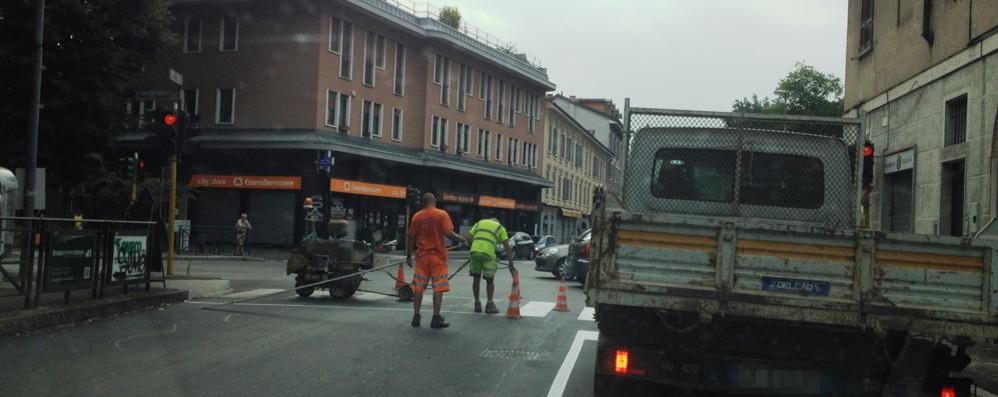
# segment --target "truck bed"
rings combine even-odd
[[[879,331],[898,330],[935,335],[955,335],[979,338],[998,338],[998,275],[994,270],[996,244],[990,241],[907,234],[889,234],[860,230],[834,230],[793,223],[632,214],[625,211],[608,214],[609,219],[593,221],[597,228],[606,228],[594,234],[594,263],[586,286],[590,305],[608,304],[698,312],[702,318],[730,316],[846,326]]]

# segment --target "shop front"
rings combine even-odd
[[[405,226],[405,209],[406,187],[343,179],[331,178],[329,184],[331,195],[329,204],[331,219],[345,219],[348,223],[348,236],[356,239],[375,243],[381,241],[387,241],[403,238]]]
[[[206,234],[210,232],[222,236],[230,234],[234,240],[234,225],[241,213],[247,213],[253,229],[249,237],[249,243],[261,245],[289,246],[292,241],[295,222],[292,209],[297,204],[296,195],[302,187],[302,178],[297,176],[225,175],[193,174],[187,186],[200,192],[192,207],[192,220],[194,229]]]

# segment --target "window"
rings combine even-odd
[[[510,126],[515,128],[516,124],[516,101],[518,97],[518,88],[511,86],[510,89],[511,93],[510,98],[509,113],[508,117]]]
[[[487,161],[489,156],[490,150],[491,137],[491,133],[489,130],[485,130],[484,141],[484,145],[483,158]]]
[[[405,75],[405,46],[400,43],[396,44],[395,68],[394,89],[394,93],[400,95],[404,95]]]
[[[433,116],[432,123],[431,146],[440,147],[442,151],[446,151],[447,145],[447,126],[448,120],[437,116]]]
[[[337,125],[341,131],[349,133],[350,122],[351,100],[350,95],[346,94],[339,94],[339,104],[337,109],[337,113],[339,116],[339,121]]]
[[[502,134],[496,134],[495,160],[500,161],[501,163],[502,145],[503,139]]]
[[[824,202],[824,171],[822,161],[813,157],[755,152],[742,152],[739,188],[739,200],[740,204],[811,209],[820,208]]]
[[[183,111],[189,115],[198,115],[199,113],[198,104],[199,106],[199,90],[195,89],[184,89],[183,92],[182,103],[182,107]]]
[[[872,49],[873,43],[873,28],[874,6],[874,0],[861,0],[860,37],[859,50],[860,54],[864,54]]]
[[[491,119],[492,117],[493,108],[492,85],[493,80],[491,75],[485,75],[485,79],[483,84],[483,88],[485,92],[485,98],[486,102],[485,107],[485,119]]]
[[[535,121],[539,120],[539,98],[535,95],[527,95],[528,103],[528,132],[534,132],[535,126]]]
[[[470,126],[466,124],[458,123],[457,126],[457,144],[456,153],[468,153],[470,133]]]
[[[946,115],[945,136],[945,145],[948,146],[965,142],[966,140],[967,114],[967,95],[963,95],[959,97],[946,102],[945,115]]]
[[[530,144],[527,142],[523,142],[522,147],[522,165],[525,166],[529,166],[529,148]]]
[[[548,139],[547,143],[548,153],[553,155],[555,153],[556,141],[556,131],[553,125],[549,126],[549,130]]]
[[[465,92],[466,96],[473,96],[473,70],[469,65],[467,68],[465,86]]]
[[[378,68],[383,70],[385,68],[386,52],[386,42],[385,37],[379,35],[376,37],[375,60],[375,66]]]
[[[442,62],[437,67],[439,70],[441,90],[440,95],[440,105],[449,106],[450,61],[448,57],[442,57]],[[438,54],[438,61],[440,61],[440,57]]]
[[[483,156],[488,151],[485,151],[485,129],[478,129],[477,138],[477,149],[476,154],[479,156]]]
[[[519,87],[513,87],[513,104],[512,108],[514,109],[516,113],[521,113],[520,100],[520,95],[522,91],[521,91]]]
[[[487,74],[483,72],[481,74],[480,72],[479,89],[479,99],[485,100],[488,97],[485,88],[485,83],[487,78]]]
[[[340,68],[339,77],[347,79],[352,79],[352,55],[353,45],[353,25],[348,22],[343,22],[342,39],[340,62]]]
[[[371,31],[367,31],[365,35],[364,63],[363,76],[363,84],[368,86],[375,87],[375,45],[376,37],[375,33]]]
[[[516,158],[517,142],[514,138],[510,137],[507,140],[507,165],[514,165],[516,162]]]
[[[436,54],[434,64],[434,75],[433,82],[437,84],[441,84],[443,77],[443,55],[439,54]]]
[[[335,17],[331,17],[330,21],[329,44],[329,51],[335,53],[340,53],[342,32],[343,28],[341,19]]]
[[[393,110],[391,139],[395,141],[403,141],[403,110],[395,108]]]
[[[219,38],[220,48],[219,46],[220,51],[236,51],[238,48],[238,19],[234,17],[223,17],[221,19],[220,40]]]
[[[459,88],[457,98],[457,109],[462,111],[465,109],[466,97],[465,92],[467,92],[467,77],[469,74],[469,70],[465,64],[460,64],[459,73]]]
[[[382,104],[364,100],[363,103],[362,135],[366,137],[382,137],[382,122],[381,124],[383,108]]]
[[[497,99],[498,105],[497,122],[502,124],[504,120],[505,102],[505,90],[506,86],[504,81],[500,80],[498,87],[498,95]]]
[[[577,168],[581,169],[583,166],[583,161],[584,155],[583,148],[581,143],[576,143],[575,155],[575,164]]]
[[[336,127],[338,119],[337,107],[339,103],[338,98],[339,94],[336,92],[331,90],[327,90],[326,105],[326,117],[325,126]]]
[[[190,18],[186,20],[185,27],[184,52],[189,53],[197,53],[201,51],[201,41],[202,22],[201,18]]]
[[[538,151],[538,147],[536,144],[532,144],[531,151],[531,161],[530,166],[532,169],[536,169],[538,164],[537,157]]]
[[[217,89],[216,96],[216,124],[232,124],[234,121],[235,95],[235,89]]]

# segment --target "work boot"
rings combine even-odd
[[[480,301],[476,300],[474,303],[474,312],[477,313],[482,313],[482,307]]]
[[[430,327],[436,329],[449,327],[449,323],[446,322],[442,316],[437,315],[432,318]]]
[[[491,301],[487,303],[485,311],[488,314],[496,314],[500,312],[494,303],[494,302]]]
[[[414,327],[420,327],[421,318],[420,314],[414,314],[414,315],[411,322],[411,326]]]

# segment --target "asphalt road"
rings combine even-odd
[[[242,298],[257,296],[292,287],[280,261],[206,263],[192,264],[192,275],[232,275],[234,293],[221,298],[209,298],[149,311],[0,340],[0,367],[5,379],[0,388],[2,395],[119,395],[172,396],[323,395],[366,396],[370,395],[501,396],[591,395],[595,347],[595,327],[578,283],[568,282],[569,312],[553,312],[559,283],[548,274],[534,271],[531,262],[520,263],[523,319],[511,320],[502,315],[473,314],[470,281],[464,270],[452,280],[453,291],[445,296],[443,311],[452,327],[441,330],[429,329],[430,297],[424,303],[423,327],[410,328],[411,303],[398,303],[394,298],[365,291],[350,299],[333,301],[323,290],[304,300],[288,292],[236,305],[218,305]],[[368,275],[362,289],[391,293],[394,281],[383,272]],[[508,271],[497,276],[497,304],[505,314],[512,280]],[[570,349],[579,335],[582,348]],[[464,261],[451,261],[452,271]],[[570,364],[558,376],[564,361]]]

